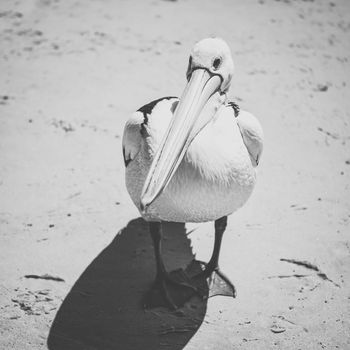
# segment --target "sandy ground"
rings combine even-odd
[[[2,0],[0,4],[0,228],[0,349],[189,349],[350,349],[350,192],[349,188],[350,158],[350,100],[349,96],[350,2],[344,1],[198,1],[95,1],[23,0],[14,2]],[[124,123],[132,111],[157,97],[180,94],[184,86],[188,52],[195,41],[211,35],[222,36],[232,48],[237,72],[229,95],[260,119],[266,135],[264,154],[259,170],[259,181],[253,196],[245,207],[230,217],[221,257],[221,268],[235,282],[238,298],[213,297],[204,302],[194,298],[176,313],[161,309],[143,311],[141,297],[151,284],[154,274],[153,252],[146,223],[141,220],[125,189],[121,142]],[[165,253],[168,268],[184,267],[194,258],[208,260],[213,240],[213,224],[194,225],[168,224],[166,228]],[[320,271],[284,260],[304,261],[317,266]],[[47,274],[57,280],[28,278]]]

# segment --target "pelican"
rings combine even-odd
[[[230,50],[226,42],[219,38],[206,38],[196,43],[191,51],[186,75],[187,84],[180,98],[174,97],[164,97],[147,104],[134,113],[126,123],[123,136],[123,153],[126,169],[126,185],[129,195],[144,219],[149,222],[149,230],[153,241],[157,271],[154,284],[150,292],[157,291],[171,308],[178,308],[171,289],[178,288],[188,289],[194,293],[199,291],[189,279],[175,280],[166,269],[161,253],[162,221],[182,222],[181,223],[215,221],[215,238],[212,256],[201,272],[208,279],[210,288],[216,287],[216,294],[236,296],[235,287],[219,268],[219,256],[221,243],[227,224],[227,217],[245,204],[252,192],[256,181],[256,169],[261,157],[263,146],[263,133],[260,123],[252,114],[239,109],[238,105],[228,101],[227,95],[234,72],[234,64]]]

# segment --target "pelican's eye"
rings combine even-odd
[[[222,60],[219,56],[217,59],[216,57],[213,61],[212,67],[213,65],[214,70],[217,70],[220,66],[222,62]]]

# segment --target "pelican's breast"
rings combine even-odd
[[[255,182],[255,170],[252,165],[248,152],[243,142],[239,128],[231,108],[224,106],[218,112],[216,118],[206,125],[195,138],[187,151],[185,156],[166,189],[151,205],[145,218],[149,220],[159,220],[185,222],[200,222],[211,221],[230,214],[242,206],[248,199],[253,189]],[[155,110],[148,122],[148,136],[142,138],[140,150],[136,157],[128,166],[126,170],[126,182],[129,193],[135,204],[139,208],[140,197],[143,185],[155,152],[164,134],[172,116],[171,110],[163,103],[163,111],[160,105],[159,110]]]

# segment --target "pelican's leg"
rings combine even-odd
[[[153,242],[155,254],[156,266],[156,277],[152,288],[146,296],[145,306],[154,306],[151,304],[155,304],[154,300],[157,296],[157,294],[161,294],[165,302],[173,309],[177,309],[179,305],[177,304],[182,304],[191,296],[197,293],[197,288],[186,282],[186,278],[185,274],[182,270],[178,270],[180,276],[176,279],[171,276],[167,271],[164,264],[161,253],[162,227],[160,222],[150,222],[149,225],[150,232]],[[180,299],[180,302],[175,300],[180,298],[176,298],[176,292],[181,292],[182,289],[185,289],[188,297]]]
[[[213,251],[211,258],[208,264],[207,263],[205,269],[203,272],[206,277],[209,278],[209,296],[220,295],[236,297],[236,291],[234,286],[227,276],[221,272],[218,263],[221,245],[223,235],[225,231],[227,224],[227,216],[225,216],[215,221],[215,239]]]

